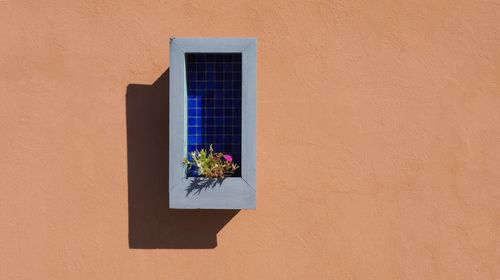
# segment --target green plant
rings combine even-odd
[[[221,153],[215,153],[212,146],[211,144],[208,151],[204,149],[194,151],[190,153],[191,159],[184,158],[183,165],[185,165],[188,171],[193,165],[198,169],[199,173],[207,178],[223,178],[234,173],[239,167],[238,165],[234,163],[232,158],[230,155]]]

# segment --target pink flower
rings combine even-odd
[[[232,158],[230,155],[224,155],[225,160],[229,162],[232,162],[233,159]]]

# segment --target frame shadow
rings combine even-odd
[[[186,210],[169,208],[169,179],[168,175],[169,167],[169,68],[152,85],[128,84],[126,92],[127,161],[128,171],[128,188],[129,248],[134,249],[211,249],[217,246],[217,234],[240,210],[210,210],[200,209]]]

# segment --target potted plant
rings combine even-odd
[[[197,168],[198,175],[203,176],[206,178],[222,179],[233,174],[240,167],[235,163],[233,161],[231,155],[218,152],[214,152],[212,144],[210,145],[209,150],[202,149],[199,151],[197,150],[190,153],[190,158],[186,157],[183,161],[183,165],[186,167],[186,171],[190,170],[193,167]]]

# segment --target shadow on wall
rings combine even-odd
[[[168,202],[169,138],[169,71],[168,69],[151,85],[144,85],[132,84],[128,85],[126,95],[128,177],[129,236],[129,248],[167,248],[192,249],[215,248],[217,244],[216,234],[237,214],[239,210],[191,210],[169,209]]]

